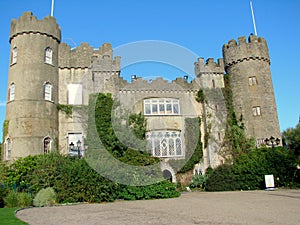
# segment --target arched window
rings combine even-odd
[[[5,142],[5,156],[6,160],[9,160],[11,157],[11,141],[8,137]]]
[[[44,100],[51,101],[52,101],[52,86],[50,82],[45,82],[44,85]]]
[[[8,99],[9,101],[13,101],[15,98],[15,84],[13,83],[11,83],[9,87],[8,94]]]
[[[49,47],[48,46],[45,50],[45,63],[50,64],[52,64],[52,58],[53,52],[51,48]]]
[[[45,137],[43,140],[43,150],[44,154],[46,154],[50,152],[51,148],[51,138],[49,137]]]
[[[13,64],[17,63],[17,56],[18,50],[16,46],[14,46],[11,53],[11,64]]]

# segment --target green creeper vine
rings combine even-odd
[[[195,98],[197,102],[202,103],[204,103],[206,100],[206,98],[204,94],[203,90],[200,89],[197,93],[197,94],[196,98]]]
[[[253,138],[247,138],[246,135],[244,125],[241,120],[242,118],[238,121],[234,110],[233,104],[232,91],[230,83],[230,77],[227,73],[224,77],[225,85],[223,92],[225,99],[226,106],[227,110],[227,121],[224,142],[225,149],[223,153],[225,157],[230,156],[230,161],[234,161],[243,153],[247,153],[250,149],[255,148],[255,142]]]
[[[69,105],[59,104],[57,104],[57,110],[60,111],[64,112],[68,117],[71,117],[73,110],[73,106]]]

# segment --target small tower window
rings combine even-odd
[[[44,99],[48,101],[52,101],[52,86],[50,82],[46,82],[44,85]]]
[[[253,77],[249,77],[249,85],[252,86],[257,85],[257,80],[255,76],[251,76]]]
[[[15,85],[16,84],[12,83],[9,88],[8,92],[8,96],[9,100],[8,98],[9,101],[14,101],[15,97]]]
[[[16,46],[12,49],[11,56],[11,64],[13,64],[17,63],[17,56],[18,50]]]
[[[43,150],[44,154],[46,154],[50,152],[51,148],[51,138],[50,137],[46,137],[45,139],[44,137],[43,144]]]
[[[215,84],[215,80],[212,80],[212,87],[215,88],[216,87]]]
[[[48,46],[45,50],[45,63],[50,64],[52,64],[52,58],[53,52],[51,48],[49,47]]]
[[[253,116],[260,116],[261,114],[261,110],[259,106],[256,106],[252,108],[253,114]]]
[[[11,157],[11,141],[8,137],[5,142],[5,156],[6,160],[9,160]]]

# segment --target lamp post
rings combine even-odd
[[[74,143],[72,141],[69,145],[69,151],[73,151],[74,149]]]
[[[77,147],[78,157],[80,160],[81,156],[80,152],[81,146],[81,142],[79,139],[76,144],[77,144]]]
[[[280,139],[278,138],[274,139],[276,138],[272,136],[269,138],[267,138],[264,140],[266,145],[271,146],[273,149],[276,145],[277,147],[280,143]]]

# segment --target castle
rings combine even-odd
[[[118,96],[121,103],[127,108],[136,113],[142,113],[147,119],[147,127],[146,138],[150,145],[153,155],[165,161],[165,168],[174,176],[174,172],[167,162],[168,158],[182,158],[185,154],[185,143],[184,136],[185,118],[201,117],[202,121],[200,129],[203,143],[205,131],[209,130],[210,135],[207,145],[203,147],[203,161],[194,168],[202,171],[209,166],[215,167],[223,162],[223,158],[218,154],[221,149],[226,127],[226,108],[222,90],[224,86],[224,74],[229,74],[233,96],[233,105],[237,117],[242,117],[247,135],[256,139],[258,147],[269,136],[280,137],[279,125],[270,69],[270,60],[266,40],[251,34],[247,41],[245,37],[239,37],[238,41],[232,40],[223,46],[223,58],[216,62],[211,57],[205,62],[203,58],[195,59],[195,79],[190,82],[185,77],[169,82],[160,78],[148,82],[133,75],[131,82],[126,81],[120,77],[120,56],[113,57],[112,45],[106,43],[96,49],[85,43],[73,49],[65,43],[61,43],[61,30],[54,17],[48,16],[39,21],[31,12],[26,12],[16,20],[11,21],[10,38],[11,54],[8,78],[8,90],[6,112],[6,123],[3,160],[12,160],[30,155],[44,154],[56,149],[63,154],[71,154],[74,146],[80,143],[83,155],[85,150],[86,126],[86,118],[82,118],[79,112],[80,106],[88,106],[90,93],[111,93],[114,97]],[[200,102],[195,100],[199,89],[204,90],[206,101]],[[75,106],[69,117],[64,110],[59,110],[59,106]]]

